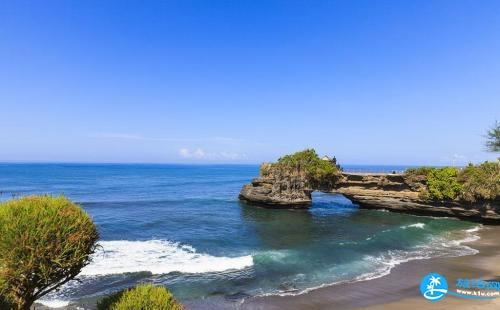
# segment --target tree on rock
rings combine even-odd
[[[486,147],[489,152],[500,152],[500,123],[496,121],[494,126],[487,132],[486,136],[487,140],[485,144],[486,144]]]
[[[63,196],[56,197],[48,196],[29,196],[8,201],[0,204],[0,296],[16,309],[21,310],[29,309],[36,300],[76,277],[83,267],[90,263],[90,255],[95,251],[98,238],[98,232],[89,215],[78,206]]]

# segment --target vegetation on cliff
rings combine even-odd
[[[267,163],[262,165],[260,171],[262,177],[273,176],[295,178],[303,179],[308,187],[313,189],[328,188],[334,185],[340,174],[338,167],[331,161],[327,160],[323,160],[319,157],[314,149],[306,149],[306,150],[283,156],[275,163]]]
[[[90,260],[90,255],[94,252],[98,238],[98,232],[90,217],[81,208],[64,197],[40,196],[30,196],[12,200],[0,204],[0,298],[12,305],[14,309],[28,309],[39,298],[56,289],[65,283],[73,279]]]
[[[104,298],[98,302],[97,307],[98,310],[147,310],[151,309],[166,310],[184,310],[183,306],[175,300],[173,296],[165,287],[159,286],[155,286],[151,284],[142,284],[132,288],[123,290]]]
[[[471,164],[461,170],[458,176],[458,180],[462,185],[462,189],[461,196],[464,200],[473,202],[480,200],[494,200],[500,198],[500,161],[495,162],[485,162],[479,165],[475,166]]]
[[[471,203],[478,201],[497,200],[500,196],[500,161],[495,162],[485,162],[479,165],[470,164],[464,168],[448,167],[439,168],[431,167],[424,167],[408,169],[405,173],[409,176],[422,175],[426,177],[426,188],[421,191],[421,196],[426,199],[439,201],[452,200],[459,200]]]

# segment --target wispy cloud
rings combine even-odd
[[[244,140],[235,138],[227,137],[218,137],[190,138],[181,138],[163,137],[159,137],[145,136],[140,134],[134,133],[125,133],[103,132],[91,134],[91,137],[105,139],[128,140],[152,141],[167,142],[182,142],[186,143],[191,142],[206,142],[231,143],[237,143],[244,142]]]
[[[96,138],[111,139],[115,139],[134,140],[142,140],[145,138],[144,137],[138,134],[122,133],[97,133],[90,136]]]
[[[226,151],[218,152],[207,152],[200,148],[197,148],[192,150],[185,148],[181,148],[179,151],[179,156],[182,158],[187,159],[210,160],[236,160],[245,158],[247,155],[233,152],[224,152]]]

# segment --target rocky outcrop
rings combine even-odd
[[[311,203],[311,191],[318,190],[325,192],[340,193],[363,208],[384,209],[392,211],[424,215],[441,216],[450,216],[487,223],[500,224],[500,209],[498,201],[477,202],[473,204],[459,201],[437,202],[424,199],[419,195],[420,191],[426,187],[425,177],[416,175],[396,174],[380,174],[342,173],[339,179],[334,182],[330,188],[312,189],[302,178],[282,177],[274,175],[260,177],[253,180],[251,184],[245,185],[242,189],[239,196],[241,200],[266,207],[279,208],[308,208]]]
[[[244,185],[240,193],[239,199],[251,203],[278,208],[306,208],[312,203],[311,194],[312,190],[308,189],[304,181],[299,178],[288,178],[280,179],[273,177],[260,177],[253,180],[250,184]]]
[[[333,192],[342,194],[362,208],[383,209],[399,212],[423,215],[442,216],[447,216],[489,223],[500,224],[500,208],[498,202],[486,201],[474,203],[470,203],[457,201],[437,202],[421,198],[419,194],[420,190],[425,188],[425,177],[400,174],[354,174],[344,173],[341,180],[332,191]]]

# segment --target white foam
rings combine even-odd
[[[60,299],[45,300],[41,299],[43,300],[37,300],[37,303],[39,303],[47,307],[52,308],[60,308],[68,306],[70,302],[69,300],[58,300]]]
[[[414,224],[407,225],[405,226],[401,226],[402,229],[413,228],[418,228],[422,229],[426,226],[425,225],[424,223],[416,223]]]
[[[122,241],[100,241],[102,249],[93,255],[91,264],[87,266],[82,270],[81,275],[88,276],[116,274],[138,272],[150,272],[153,274],[165,274],[173,272],[190,273],[221,272],[221,271],[242,269],[253,265],[253,260],[252,256],[230,257],[219,257],[196,252],[193,247],[163,240],[137,241]]]
[[[479,231],[482,227],[483,226],[480,225],[476,226],[470,229],[468,229],[465,231],[471,233]]]

